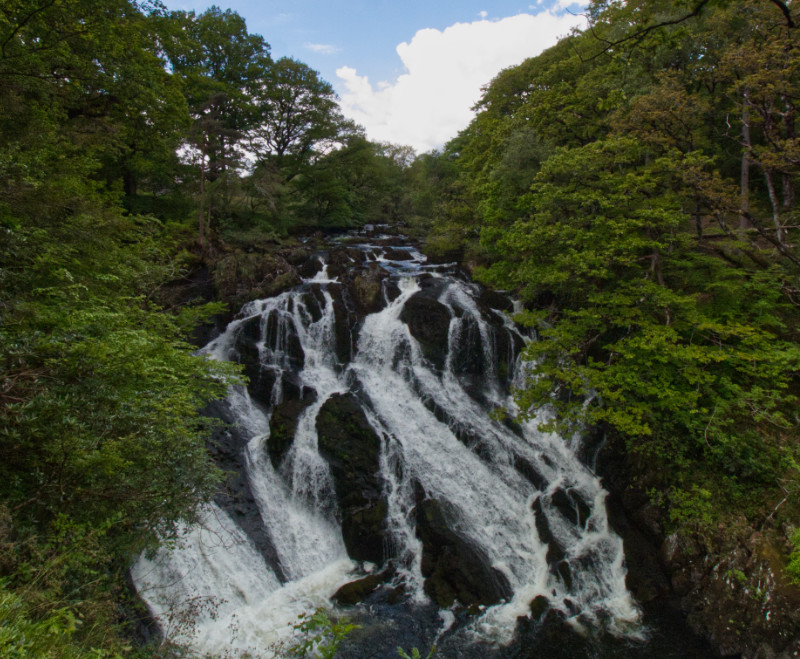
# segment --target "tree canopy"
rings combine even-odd
[[[566,38],[541,55],[500,73],[486,88],[473,121],[439,156],[450,170],[439,190],[445,198],[458,191],[459,206],[444,201],[434,208],[431,247],[460,251],[482,281],[515,292],[527,306],[520,319],[537,330],[537,339],[526,348],[532,375],[516,395],[525,416],[546,405],[559,412],[551,424],[566,432],[599,425],[644,466],[655,502],[668,506],[675,520],[697,523],[712,492],[717,516],[732,508],[755,515],[778,504],[798,505],[797,434],[799,277],[797,179],[798,38],[793,5],[766,1],[671,3],[641,0],[634,2],[594,2],[589,7],[590,28]]]

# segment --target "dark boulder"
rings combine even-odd
[[[317,273],[321,271],[323,267],[323,264],[318,255],[314,255],[307,258],[303,263],[299,264],[297,271],[302,278],[308,279],[312,279]]]
[[[391,579],[394,574],[394,569],[386,569],[378,573],[369,574],[361,578],[343,585],[334,594],[331,599],[338,604],[348,606],[354,605],[364,601],[367,597],[381,586]]]
[[[540,473],[533,463],[519,455],[515,455],[513,464],[516,471],[524,477],[540,491],[543,491],[546,487],[546,480]]]
[[[483,604],[487,605],[494,604],[512,595],[512,590],[506,576],[490,565],[488,557],[467,538],[451,528],[451,519],[455,516],[447,504],[434,499],[426,499],[418,503],[416,510],[416,532],[423,544],[422,573],[425,578],[425,591],[441,608],[447,608],[457,600],[464,606]]]
[[[591,514],[591,510],[588,505],[574,489],[563,489],[559,487],[553,493],[549,495],[550,502],[564,517],[577,526],[584,526],[588,518]]]
[[[317,397],[316,392],[312,389],[306,387],[301,391],[302,397],[298,398],[290,398],[276,406],[273,410],[270,421],[270,433],[267,443],[267,450],[273,467],[277,469],[291,446],[296,433],[299,418],[305,409],[315,401]]]
[[[477,300],[477,304],[480,310],[484,313],[488,313],[492,310],[502,311],[509,314],[513,312],[514,305],[512,301],[506,294],[490,289],[481,287]]]
[[[334,394],[321,408],[316,421],[320,453],[331,466],[342,524],[343,539],[349,556],[355,560],[381,563],[385,560],[384,547],[389,539],[386,521],[387,507],[380,469],[380,439],[368,422],[356,398],[351,394]]]
[[[451,315],[446,306],[429,296],[423,290],[411,296],[406,302],[399,318],[407,324],[412,335],[419,344],[424,357],[439,370],[443,370],[446,361],[448,349],[448,338]]]
[[[563,559],[565,555],[564,550],[556,540],[551,531],[549,523],[542,507],[541,498],[537,497],[531,506],[534,513],[537,532],[542,543],[548,544],[548,551],[546,557],[548,564],[554,565]]]
[[[338,589],[330,599],[340,605],[351,606],[359,603],[365,600],[367,596],[379,587],[383,582],[380,575],[368,575],[360,579],[345,584]]]
[[[340,364],[346,364],[351,361],[353,354],[353,329],[357,321],[357,317],[349,309],[343,295],[343,288],[340,286],[330,286],[329,291],[333,297],[333,308],[335,323],[334,348],[337,359]]]
[[[385,251],[384,256],[385,259],[393,261],[404,261],[413,260],[413,255],[407,250],[397,248],[393,248]]]
[[[341,247],[336,247],[329,252],[328,257],[328,273],[331,278],[341,278],[345,276],[362,263],[363,259],[363,255],[360,250],[355,248]]]
[[[370,263],[367,269],[359,271],[347,279],[347,289],[355,310],[360,315],[364,315],[377,312],[384,306],[383,287],[383,281],[389,274],[376,263]]]

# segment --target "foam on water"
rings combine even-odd
[[[622,542],[609,528],[601,482],[575,455],[581,440],[538,431],[535,419],[515,426],[495,419],[488,413],[495,407],[516,408],[498,372],[496,331],[504,331],[521,343],[522,335],[505,314],[492,326],[476,304],[476,287],[446,275],[437,300],[449,310],[448,355],[441,372],[428,362],[401,315],[406,304],[421,288],[411,264],[393,262],[399,295],[379,312],[365,317],[359,329],[352,364],[339,365],[335,351],[336,317],[331,287],[341,285],[323,269],[302,287],[270,299],[249,303],[221,335],[202,350],[213,359],[236,359],[240,334],[257,321],[261,338],[255,341],[263,368],[277,374],[275,386],[266,407],[253,402],[244,387],[231,388],[227,407],[249,440],[245,449],[246,474],[262,521],[281,564],[273,569],[225,512],[212,504],[202,511],[200,525],[186,529],[180,548],[159,550],[154,558],[141,557],[132,570],[137,588],[166,632],[202,651],[263,649],[289,638],[297,616],[325,605],[337,588],[351,578],[356,565],[348,559],[339,527],[332,476],[317,447],[316,417],[323,404],[334,394],[354,390],[381,443],[380,460],[391,540],[389,550],[410,601],[425,602],[421,544],[415,529],[416,486],[445,507],[451,529],[469,540],[506,579],[514,592],[509,600],[487,608],[461,632],[503,644],[511,639],[519,616],[528,615],[531,601],[540,595],[576,625],[604,626],[614,634],[635,634],[640,613],[626,589]],[[317,394],[299,417],[293,445],[275,469],[267,452],[271,408],[284,398],[285,379],[290,376]],[[480,349],[481,396],[474,397],[459,372],[455,352],[468,341]],[[170,619],[204,597],[221,600],[215,617],[200,610],[193,617],[194,635],[170,627]],[[571,579],[565,579],[548,561],[549,540],[539,537],[535,506],[569,565]],[[509,378],[521,384],[527,366],[513,353],[513,341],[505,358],[514,371]],[[303,367],[292,373],[291,337],[302,345]],[[455,624],[452,612],[445,612],[441,633]],[[520,465],[530,465],[538,476],[528,476]],[[411,251],[418,266],[425,258]],[[563,506],[575,504],[574,515]],[[386,260],[378,249],[377,262]]]

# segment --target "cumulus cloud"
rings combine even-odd
[[[317,53],[324,54],[334,54],[341,50],[337,47],[332,45],[326,44],[311,43],[307,43],[303,45],[307,49]]]
[[[425,29],[418,31],[410,41],[396,46],[406,71],[394,83],[379,82],[376,88],[353,68],[344,66],[335,71],[346,89],[340,96],[343,113],[365,127],[370,139],[411,145],[418,151],[427,151],[441,146],[469,123],[473,116],[471,108],[480,98],[481,90],[499,71],[538,54],[569,32],[571,27],[583,25],[583,19],[572,14],[558,15],[545,11],[535,15],[523,14],[495,21],[483,20],[467,23],[458,23],[443,30]]]

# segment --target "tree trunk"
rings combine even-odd
[[[783,117],[784,129],[784,134],[787,141],[792,141],[796,138],[795,123],[795,109],[787,99],[784,99],[785,105],[785,112]],[[784,172],[782,182],[783,186],[783,212],[786,213],[790,212],[794,206],[795,198],[795,194],[791,176],[788,172]]]
[[[205,219],[204,215],[205,195],[205,183],[206,169],[205,165],[206,159],[206,136],[204,132],[201,141],[200,179],[200,193],[199,212],[198,235],[198,243],[203,250],[206,246],[205,231]]]
[[[784,245],[784,233],[780,218],[780,207],[773,180],[772,173],[770,169],[762,165],[763,170],[771,204],[773,217],[773,222],[776,232],[776,239],[779,244]]]
[[[746,91],[742,107],[742,115],[741,119],[742,123],[741,135],[743,147],[744,147],[741,160],[740,193],[740,214],[739,229],[746,229],[748,226],[747,217],[750,209],[749,198],[750,176],[750,152],[752,147],[751,140],[749,119],[749,109]]]

